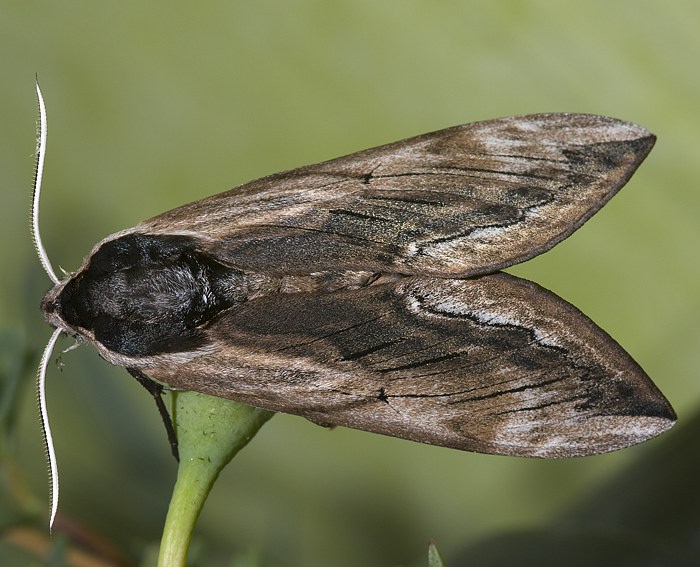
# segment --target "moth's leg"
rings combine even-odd
[[[178,443],[172,420],[168,412],[162,397],[164,386],[151,379],[138,369],[134,368],[127,368],[125,369],[153,396],[166,429],[167,434],[173,456],[179,463],[179,456]]]
[[[162,385],[162,391],[165,392],[182,392],[189,391],[184,388],[180,388]]]

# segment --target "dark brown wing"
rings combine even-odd
[[[643,371],[619,345],[573,306],[533,283],[501,272],[474,279],[454,280],[412,277],[329,294],[302,293],[266,295],[225,312],[206,329],[212,354],[148,369],[149,375],[168,384],[226,397],[264,408],[301,415],[319,423],[341,425],[434,444],[487,453],[548,457],[567,457],[611,451],[643,441],[668,429],[676,420],[672,409]]]
[[[506,118],[459,126],[253,181],[238,188],[170,211],[139,225],[150,232],[177,231],[199,234],[211,244],[210,252],[244,270],[278,274],[297,274],[330,270],[357,270],[457,277],[486,273],[528,259],[546,250],[572,233],[621,188],[653,146],[655,136],[637,125],[605,117],[575,114],[547,114]]]

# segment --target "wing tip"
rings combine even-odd
[[[597,114],[565,112],[553,112],[506,117],[481,123],[473,123],[478,125],[498,122],[525,130],[539,129],[550,134],[553,139],[562,142],[571,143],[575,145],[585,145],[596,142],[631,142],[643,139],[648,147],[646,153],[653,147],[656,137],[651,131],[633,122]]]

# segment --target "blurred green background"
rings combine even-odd
[[[699,262],[700,5],[697,1],[490,1],[303,1],[119,2],[0,2],[0,184],[2,188],[0,329],[3,484],[0,499],[0,564],[36,565],[14,545],[18,524],[36,528],[31,537],[46,536],[44,520],[21,524],[28,507],[48,508],[45,467],[33,396],[33,371],[50,332],[36,306],[50,284],[33,252],[27,225],[35,138],[34,74],[38,72],[49,111],[49,137],[42,209],[42,235],[54,265],[74,270],[98,239],[172,207],[233,187],[256,177],[460,123],[520,113],[566,111],[599,113],[637,122],[658,134],[657,146],[624,191],[572,237],[548,253],[509,271],[531,278],[575,304],[611,334],[640,362],[677,409],[680,423],[671,432],[641,446],[605,456],[553,462],[468,454],[344,429],[326,430],[296,417],[277,415],[222,474],[199,523],[192,558],[196,565],[355,566],[426,565],[428,539],[435,539],[448,565],[693,565],[700,552],[700,499],[698,492],[700,433]],[[61,513],[77,529],[97,533],[131,564],[148,565],[157,544],[176,469],[152,400],[123,369],[112,368],[86,346],[63,355],[64,371],[49,367],[48,397],[61,475]],[[19,497],[6,467],[16,466],[31,495]],[[19,385],[18,405],[8,408],[13,385]]]

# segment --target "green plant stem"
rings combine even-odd
[[[190,542],[195,525],[205,501],[219,473],[240,449],[244,447],[273,413],[227,400],[193,392],[180,392],[175,394],[173,416],[179,445],[180,459],[177,477],[164,527],[158,562],[158,567],[184,567]]]

